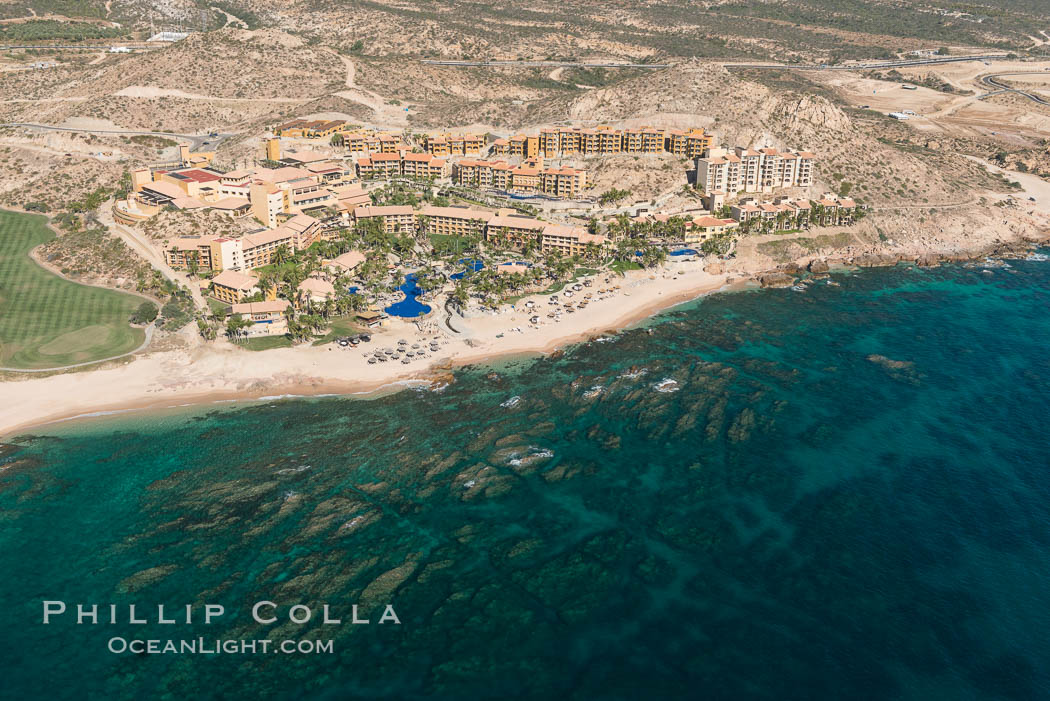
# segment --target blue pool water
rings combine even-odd
[[[694,249],[681,249],[679,250],[673,251],[669,254],[672,256],[697,255],[699,253]]]
[[[457,262],[467,266],[467,270],[450,275],[450,280],[458,280],[462,279],[470,272],[475,272],[484,269],[485,265],[481,260],[473,259],[461,259]]]
[[[419,302],[418,297],[425,291],[416,283],[417,276],[413,273],[406,276],[405,282],[398,288],[405,294],[405,299],[385,308],[385,312],[390,315],[406,318],[413,318],[425,315],[431,311],[431,307]]]

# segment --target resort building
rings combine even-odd
[[[249,234],[239,238],[208,236],[175,238],[168,242],[163,249],[166,263],[173,268],[184,269],[191,266],[192,259],[201,270],[232,271],[249,270],[272,263],[276,250],[282,246],[293,252],[307,248],[320,239],[321,227],[319,220],[309,216],[300,214],[289,219],[278,227]]]
[[[778,198],[773,201],[758,202],[753,199],[744,200],[730,207],[731,218],[750,229],[757,227],[771,232],[810,228],[810,216],[813,206],[810,201],[790,198]]]
[[[334,299],[336,295],[334,286],[328,281],[311,276],[298,285],[298,298],[304,302],[321,303],[329,299]]]
[[[342,254],[333,259],[327,260],[323,262],[323,266],[336,275],[352,272],[354,270],[366,260],[366,256],[359,251],[353,250]]]
[[[485,146],[485,137],[477,134],[464,134],[460,135],[445,134],[441,135],[428,135],[423,138],[423,148],[426,153],[439,157],[462,156],[476,156],[480,155]]]
[[[822,226],[851,225],[855,220],[857,205],[853,198],[839,197],[832,193],[825,193],[820,199],[812,202],[818,224]]]
[[[287,316],[291,305],[288,300],[278,299],[265,301],[236,303],[227,308],[227,315],[238,315],[253,322],[253,327],[248,331],[248,335],[274,335],[287,333]]]
[[[584,227],[550,223],[502,210],[489,220],[485,230],[485,240],[505,247],[521,250],[530,243],[543,253],[555,252],[564,255],[582,255],[591,247],[606,245],[608,239],[604,235],[589,234]]]
[[[276,227],[278,215],[284,211],[285,199],[283,191],[272,183],[260,182],[253,182],[248,189],[249,199],[252,214],[256,220],[269,227]]]
[[[600,126],[592,128],[567,127],[542,129],[537,137],[516,136],[494,142],[492,151],[493,155],[519,156],[525,158],[540,155],[547,157],[577,155],[588,156],[621,153],[656,153],[667,152],[685,158],[699,157],[711,144],[711,136],[701,128],[694,128],[687,131],[672,131],[650,127],[620,130],[607,126]],[[537,138],[536,147],[530,152],[528,139]]]
[[[415,233],[418,225],[416,212],[409,206],[364,206],[356,208],[353,212],[353,217],[355,224],[363,224],[371,220],[378,220],[387,234]]]
[[[565,199],[570,199],[578,196],[586,186],[586,171],[566,167],[555,169],[544,169],[540,175],[540,191],[550,196]]]
[[[246,275],[233,270],[223,270],[211,280],[211,295],[217,299],[231,305],[239,303],[246,297],[258,292],[258,280],[254,277]]]
[[[540,241],[540,251],[544,253],[556,252],[565,256],[582,255],[587,252],[588,247],[599,247],[605,245],[606,239],[604,235],[588,233],[584,227],[558,224],[546,224],[541,232]]]
[[[772,192],[775,188],[796,187],[808,187],[813,184],[815,155],[809,152],[780,151],[770,148],[756,150],[737,147],[731,152],[724,148],[707,148],[701,157],[696,159],[696,185],[704,194],[724,197],[745,193]],[[711,207],[716,208],[721,204],[711,201]]]
[[[346,125],[345,120],[311,120],[297,119],[274,127],[273,132],[276,136],[282,137],[301,138],[321,138],[330,137]]]
[[[517,166],[511,166],[505,162],[465,159],[453,164],[452,171],[452,180],[454,184],[525,194],[541,193],[552,197],[571,198],[579,196],[586,187],[586,170],[570,168],[544,168],[542,156],[527,161]]]
[[[725,219],[719,218],[708,215],[701,215],[685,223],[684,242],[688,244],[700,243],[715,236],[731,233],[740,226],[733,218]]]
[[[342,144],[348,155],[367,155],[375,153],[394,153],[407,148],[400,134],[388,133],[380,133],[369,130],[365,131],[345,132],[340,134]]]
[[[440,207],[427,205],[423,207],[420,213],[420,228],[428,235],[451,236],[483,236],[485,228],[492,216],[492,212],[468,207]]]
[[[540,155],[539,141],[539,136],[528,136],[519,134],[506,139],[499,139],[495,140],[490,151],[494,155],[501,155],[520,158],[533,158]]]
[[[371,198],[360,183],[344,185],[329,188],[336,200],[335,205],[336,209],[345,213],[349,213],[360,206],[366,206],[371,204]]]
[[[211,243],[218,237],[206,235],[194,237],[181,237],[170,240],[163,250],[166,264],[173,269],[189,269],[194,263],[201,270],[211,270]]]
[[[402,150],[397,153],[380,153],[356,159],[357,175],[363,179],[403,177],[418,179],[439,179],[448,177],[451,173],[451,167],[447,160],[435,157],[430,154],[417,154]]]

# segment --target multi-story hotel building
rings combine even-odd
[[[416,233],[418,224],[416,212],[409,206],[360,206],[353,211],[353,219],[356,224],[364,223],[370,220],[378,220],[387,234]]]
[[[539,154],[546,157],[577,155],[587,156],[620,153],[653,153],[668,152],[684,158],[699,157],[711,143],[711,136],[700,127],[684,131],[671,131],[649,127],[621,130],[614,129],[608,126],[600,126],[592,128],[550,128],[541,130],[538,138],[537,149]],[[528,137],[517,136],[507,140],[496,140],[492,151],[496,155],[518,156],[522,149],[515,144]]]
[[[420,212],[420,228],[428,235],[477,236],[483,236],[485,228],[492,216],[492,212],[466,207],[440,207],[427,205]]]
[[[362,178],[374,178],[405,177],[423,179],[431,178],[436,179],[448,177],[451,173],[451,167],[447,160],[436,157],[430,154],[421,154],[402,151],[395,153],[380,153],[360,158],[356,162],[358,175]]]
[[[465,159],[453,164],[452,171],[452,179],[455,184],[484,188],[491,188],[521,194],[540,193],[559,198],[571,198],[579,196],[586,187],[586,170],[567,168],[543,168],[542,158],[528,160],[518,166],[512,166],[502,161],[492,161]]]
[[[684,242],[688,244],[701,243],[712,237],[726,233],[730,233],[739,226],[738,222],[732,218],[726,219],[706,215],[702,215],[685,223]]]
[[[749,193],[770,192],[777,188],[788,187],[807,187],[812,185],[815,156],[809,152],[780,151],[770,148],[758,150],[737,147],[731,152],[723,148],[707,148],[702,157],[696,158],[696,182],[699,189],[709,195],[731,196],[743,192]]]
[[[424,137],[423,146],[425,152],[438,157],[480,155],[485,146],[485,140],[484,136],[473,134],[454,135],[449,133],[442,135],[428,135]]]
[[[200,268],[218,271],[229,270],[237,271],[254,269],[272,263],[274,252],[281,246],[285,246],[292,252],[307,248],[320,239],[321,227],[319,220],[299,213],[277,228],[264,230],[238,238],[207,236],[177,238],[169,241],[164,250],[166,263],[173,268],[183,269],[189,267],[192,258]]]
[[[273,131],[276,136],[308,138],[319,138],[328,137],[335,133],[345,125],[345,120],[313,120],[297,119],[274,127]]]
[[[246,297],[258,291],[258,280],[254,277],[243,274],[233,270],[223,270],[211,280],[211,294],[217,299],[231,305],[240,303]]]
[[[543,169],[540,174],[540,191],[550,196],[565,199],[570,199],[579,195],[586,188],[586,171],[564,167],[555,169]]]
[[[407,148],[399,135],[388,133],[362,132],[346,132],[341,134],[343,147],[349,155],[366,155],[376,153],[395,153],[402,149]]]
[[[584,227],[551,223],[501,210],[489,219],[485,232],[485,241],[520,250],[530,241],[534,241],[542,253],[556,252],[565,255],[579,255],[584,253],[589,246],[602,246],[606,244],[606,236],[588,233]]]

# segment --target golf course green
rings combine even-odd
[[[129,325],[128,316],[142,303],[142,299],[131,294],[70,282],[42,268],[28,255],[33,248],[52,239],[56,235],[48,228],[46,218],[39,215],[0,210],[0,367],[27,369],[53,368],[107,358],[134,350],[144,341],[144,330]]]

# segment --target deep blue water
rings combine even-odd
[[[467,266],[467,268],[463,271],[450,275],[450,279],[454,280],[458,280],[462,279],[470,273],[484,269],[485,265],[481,260],[473,259],[460,259],[458,262]]]
[[[427,314],[431,311],[431,306],[419,303],[418,298],[424,291],[416,282],[417,278],[416,274],[411,273],[405,276],[405,281],[398,289],[405,294],[405,299],[386,307],[384,311],[389,315],[407,318],[413,318]]]
[[[845,699],[981,700],[1050,698],[1050,353],[1050,262],[1010,261],[1010,267],[867,270],[817,282],[804,292],[773,290],[719,295],[675,309],[641,328],[572,348],[562,356],[462,370],[442,391],[410,390],[378,398],[294,400],[72,422],[19,438],[0,476],[0,605],[6,616],[3,696],[20,699],[258,698]],[[127,604],[223,603],[228,613],[214,625],[75,625],[68,615],[41,626],[42,599]],[[333,654],[201,656],[110,654],[106,642],[116,636],[178,640],[197,636],[333,641]],[[247,609],[259,600],[343,609],[356,602],[375,619],[383,603],[393,603],[402,626],[254,625]]]

